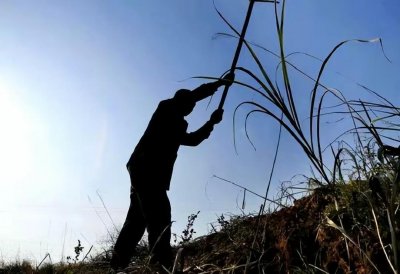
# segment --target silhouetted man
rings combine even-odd
[[[225,77],[215,82],[204,84],[192,91],[184,89],[178,90],[173,98],[161,101],[153,115],[145,132],[135,149],[127,164],[127,168],[129,172],[131,181],[131,201],[125,222],[115,245],[111,264],[112,268],[124,268],[128,265],[137,245],[147,228],[149,248],[152,254],[152,261],[159,263],[167,268],[171,267],[173,258],[170,244],[171,232],[171,209],[169,200],[166,192],[169,188],[174,165],[180,145],[191,146],[197,146],[204,140],[208,138],[214,126],[222,120],[223,110],[219,109],[213,112],[209,120],[195,132],[187,133],[188,123],[183,118],[191,113],[197,102],[214,94],[221,85],[230,85],[234,79],[234,74],[229,74]]]

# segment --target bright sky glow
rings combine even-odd
[[[2,126],[2,133],[0,136],[0,144],[1,158],[0,165],[4,168],[1,173],[1,181],[8,181],[11,186],[26,179],[26,173],[20,171],[20,166],[29,166],[33,161],[33,157],[31,149],[32,145],[30,139],[25,137],[32,135],[32,124],[29,117],[29,114],[25,112],[23,106],[11,97],[15,94],[7,87],[2,86],[0,89],[0,123]]]
[[[39,262],[48,251],[55,262],[72,253],[79,238],[87,250],[92,245],[101,250],[99,241],[107,237],[107,231],[123,223],[129,204],[129,179],[125,164],[144,130],[158,102],[171,96],[180,88],[194,88],[204,81],[190,78],[197,75],[217,77],[229,68],[237,40],[215,36],[219,32],[230,32],[216,13],[211,0],[93,1],[7,1],[0,1],[0,128],[0,256],[6,260],[30,258]],[[386,62],[378,44],[362,44],[352,43],[340,50],[329,65],[323,79],[328,85],[342,90],[349,97],[357,99],[366,95],[354,83],[360,82],[381,93],[396,105],[400,105],[400,16],[400,5],[397,0],[311,1],[287,0],[285,43],[287,53],[298,51],[324,58],[336,44],[345,39],[382,37],[386,53],[393,63]],[[173,231],[179,234],[185,226],[188,215],[201,211],[195,227],[199,235],[207,233],[209,226],[221,213],[240,214],[243,191],[211,177],[217,175],[236,182],[264,196],[275,147],[278,126],[267,118],[256,116],[249,121],[249,133],[258,150],[253,150],[245,136],[244,125],[245,110],[238,111],[237,132],[238,155],[234,152],[232,121],[234,108],[244,100],[258,99],[254,95],[240,88],[233,87],[226,101],[224,120],[215,130],[209,139],[196,148],[181,148],[171,184],[170,196],[174,223]],[[274,193],[281,182],[291,179],[293,175],[309,173],[309,165],[300,150],[286,134],[283,138],[272,189]],[[248,39],[276,52],[278,48],[272,5],[257,3],[249,26]],[[216,5],[231,23],[240,29],[248,4],[245,0],[215,0]],[[195,130],[205,122],[218,104],[221,93],[217,93],[207,110],[207,102],[202,102],[189,117],[189,130]],[[310,82],[292,72],[301,110],[308,99]],[[313,76],[321,64],[303,55],[294,55],[289,59]],[[269,72],[274,76],[277,60],[269,54],[259,53]],[[257,211],[262,201],[248,194],[245,213]],[[238,64],[254,69],[254,62],[244,49]],[[324,132],[328,138],[336,136],[341,126],[324,125]],[[107,216],[101,198],[111,214],[112,220]],[[237,79],[245,81],[246,77],[238,72]]]

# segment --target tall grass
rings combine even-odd
[[[398,132],[400,125],[398,121],[400,110],[377,92],[370,89],[364,85],[358,84],[364,90],[375,96],[376,101],[348,100],[341,91],[326,86],[321,80],[326,68],[336,52],[348,43],[379,43],[384,56],[390,61],[386,56],[383,49],[382,40],[378,38],[368,40],[360,39],[345,40],[336,45],[321,62],[318,72],[315,77],[309,75],[290,62],[285,52],[284,40],[285,6],[287,1],[283,0],[280,5],[274,0],[275,20],[279,52],[275,53],[263,47],[245,40],[244,44],[256,65],[256,70],[238,66],[235,70],[251,78],[252,82],[235,81],[235,84],[259,95],[259,101],[244,101],[237,106],[234,113],[233,126],[235,130],[237,111],[246,105],[251,108],[245,116],[245,127],[247,139],[251,142],[247,129],[247,122],[254,113],[261,113],[274,120],[285,130],[302,149],[312,165],[315,176],[310,181],[318,187],[329,187],[333,192],[342,185],[355,181],[360,182],[370,182],[370,190],[362,192],[368,202],[370,213],[369,217],[374,220],[374,227],[380,240],[381,247],[394,273],[398,273],[400,269],[398,234],[400,230],[399,218],[400,196],[400,149],[392,145],[399,142],[398,136],[394,133]],[[322,146],[321,126],[322,120],[325,115],[341,115],[350,118],[353,125],[351,129],[341,133],[326,147]],[[307,117],[300,117],[298,110],[299,103],[295,100],[298,90],[292,80],[290,69],[311,80],[313,84],[310,94]],[[278,63],[276,72],[280,74],[283,86],[278,85],[278,80],[273,81],[267,65],[262,63],[258,50],[262,50],[276,57]],[[219,33],[219,35],[238,38],[240,34],[234,26],[218,11],[218,13],[234,34]],[[328,219],[328,225],[337,228],[351,244],[358,244],[347,235],[343,225],[336,225],[332,220]],[[345,108],[345,111],[325,108],[325,101],[329,96],[337,101],[336,108]],[[387,243],[387,237],[382,237],[382,230],[385,226],[389,228],[390,239]],[[387,226],[376,216],[383,211],[387,218]],[[351,134],[354,138],[354,142],[350,145],[342,137]],[[265,202],[267,200],[273,169],[266,189]],[[329,151],[333,156],[333,162],[327,160]],[[279,147],[279,140],[276,149],[274,164]],[[304,120],[308,121],[306,126],[300,123]],[[333,143],[338,143],[338,148],[334,148]],[[371,183],[375,182],[375,191]],[[376,264],[370,262],[376,270]],[[319,59],[308,54],[303,54]]]

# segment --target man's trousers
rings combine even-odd
[[[114,247],[113,257],[111,261],[111,266],[115,268],[119,267],[123,268],[127,266],[135,251],[135,250],[147,227],[149,248],[152,254],[152,262],[158,262],[168,268],[172,265],[172,253],[170,244],[171,234],[171,206],[167,195],[166,190],[141,190],[139,191],[132,189],[130,197],[131,201],[125,222],[121,230],[118,238]]]

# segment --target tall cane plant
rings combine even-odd
[[[327,87],[321,80],[329,62],[336,52],[346,44],[353,42],[364,43],[379,43],[384,54],[382,42],[380,38],[368,40],[356,39],[343,41],[337,44],[321,62],[318,72],[315,77],[309,75],[288,60],[284,45],[284,29],[286,0],[282,0],[279,4],[275,0],[275,25],[278,38],[279,52],[275,53],[263,47],[245,40],[244,43],[257,67],[253,70],[239,65],[235,70],[241,72],[250,77],[253,81],[249,82],[235,81],[236,84],[258,94],[260,99],[256,101],[244,101],[236,107],[234,117],[234,129],[237,112],[242,106],[251,106],[245,117],[246,136],[250,140],[247,130],[247,123],[252,114],[260,113],[272,118],[289,134],[302,149],[318,175],[313,181],[319,187],[326,186],[335,188],[339,182],[346,183],[355,175],[358,181],[369,180],[371,189],[365,196],[369,203],[371,215],[374,221],[382,249],[394,274],[398,273],[400,260],[399,253],[398,234],[400,230],[399,224],[400,190],[400,148],[388,145],[384,142],[400,142],[393,133],[399,131],[400,123],[395,121],[400,115],[400,110],[378,93],[360,84],[358,85],[376,97],[380,103],[360,101],[347,100],[343,93],[338,90]],[[334,156],[333,165],[326,160],[326,147],[322,147],[321,134],[322,117],[326,115],[338,115],[339,113],[350,118],[352,122],[352,128],[345,132],[339,134],[338,138],[328,145]],[[298,110],[299,103],[295,99],[295,94],[299,92],[292,82],[290,68],[314,82],[311,91],[307,117],[300,117]],[[277,80],[273,81],[270,73],[256,51],[260,49],[273,55],[278,59],[278,65],[276,71],[280,73],[283,87],[279,86]],[[385,243],[381,236],[382,225],[376,217],[377,213],[383,207],[386,215],[389,228],[390,244]],[[324,104],[328,94],[338,101],[337,107],[345,107],[346,111],[326,111]],[[343,139],[340,147],[335,150],[332,144],[347,134],[353,134],[355,142],[348,145]],[[220,16],[235,34],[219,33],[223,35],[237,38],[241,35],[217,9]],[[380,204],[373,203],[374,187],[371,182],[375,182],[379,197]],[[351,176],[345,179],[344,173],[350,164]],[[304,119],[309,120],[305,126],[301,123]],[[345,155],[349,156],[350,161],[345,161]],[[269,189],[271,181],[269,181],[267,189]],[[344,231],[343,227],[335,226]]]

